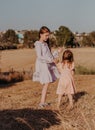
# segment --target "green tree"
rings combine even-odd
[[[33,47],[35,41],[38,40],[38,31],[34,30],[35,31],[30,30],[32,31],[26,31],[24,35],[24,45],[30,48]]]
[[[82,42],[82,46],[92,46],[92,42],[89,36],[84,36]]]
[[[50,47],[57,47],[57,41],[56,37],[55,37],[53,32],[52,32],[49,39],[50,45]]]
[[[73,33],[69,30],[70,29],[64,26],[60,26],[58,30],[56,30],[54,34],[55,34],[57,41],[57,45],[60,46],[64,46],[62,45],[67,46],[72,46],[73,44],[74,37]]]
[[[92,46],[95,46],[95,31],[94,31],[90,33],[89,36],[91,40],[92,44]]]
[[[6,42],[15,43],[19,43],[18,38],[14,30],[10,29],[9,30],[8,29],[4,35],[3,34],[2,42]]]
[[[83,38],[82,42],[82,46],[88,46],[92,47],[95,46],[95,31],[92,32],[87,35],[84,35]]]

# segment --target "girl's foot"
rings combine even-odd
[[[38,106],[38,109],[44,109],[45,107],[45,105],[40,103]]]
[[[44,103],[44,106],[50,106],[52,104],[50,103]]]
[[[42,103],[44,104],[40,103],[38,107],[40,109],[42,109],[48,106],[50,106],[50,103]]]

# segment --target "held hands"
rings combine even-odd
[[[57,51],[54,51],[53,55],[54,57],[53,62],[56,64],[60,63],[59,62],[59,55],[62,51],[63,53],[64,47],[58,47]]]
[[[56,64],[60,63],[59,62],[59,58],[56,58],[52,61]]]
[[[62,47],[57,47],[59,48],[55,50],[52,54],[54,58],[54,59],[58,58],[60,53],[62,52],[64,48]]]

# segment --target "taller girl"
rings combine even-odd
[[[49,44],[49,40],[50,30],[45,26],[41,27],[41,28],[39,32],[39,40],[35,42],[34,46],[35,44],[35,46],[37,57],[35,67],[35,71],[33,75],[33,81],[39,81],[42,85],[43,89],[42,90],[41,100],[39,104],[39,107],[43,108],[44,107],[47,105],[49,105],[45,102],[46,100],[47,91],[49,84],[49,83],[54,82],[58,77],[59,79],[59,73],[54,62],[55,62],[55,60],[51,52]]]

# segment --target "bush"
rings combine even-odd
[[[24,70],[20,72],[16,71],[12,68],[7,72],[0,72],[0,82],[1,86],[3,84],[13,83],[20,82],[24,80],[27,80],[32,79],[32,73],[33,75],[32,68],[30,70],[26,71]]]
[[[75,72],[76,74],[89,75],[94,75],[95,74],[95,70],[93,69],[87,69],[86,67],[79,65],[77,66],[76,67],[76,71]]]
[[[8,30],[7,30],[5,34],[4,34],[2,38],[2,42],[8,42],[15,43],[19,43],[18,38],[14,30],[10,29]]]

